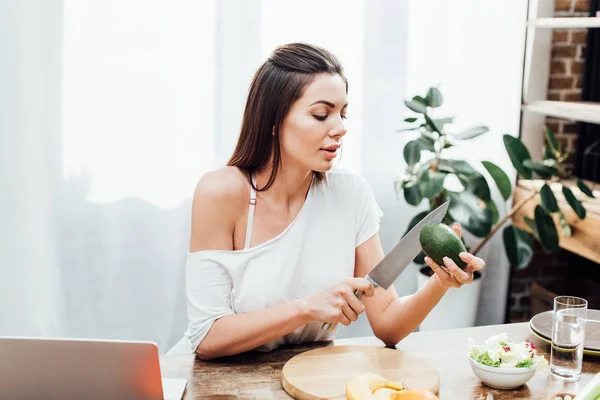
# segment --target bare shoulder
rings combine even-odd
[[[249,183],[247,178],[238,168],[229,166],[205,173],[198,182],[195,190],[192,205],[192,224],[190,242],[190,251],[211,250],[231,250],[233,246],[233,233],[236,219],[245,211],[249,196]]]
[[[194,200],[219,200],[223,201],[236,200],[241,195],[248,193],[248,180],[241,170],[236,167],[227,166],[219,169],[207,172],[201,177],[196,187],[194,195]]]

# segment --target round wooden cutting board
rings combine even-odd
[[[423,358],[397,350],[383,347],[365,346],[330,346],[312,350],[296,355],[287,362],[282,369],[281,378],[283,388],[289,395],[298,400],[331,399],[345,399],[345,393],[346,385],[354,375],[367,372],[378,374],[390,381],[403,382],[408,388],[417,389],[427,389],[437,394],[439,390],[439,377],[436,371]]]

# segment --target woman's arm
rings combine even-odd
[[[197,347],[196,352],[202,360],[236,354],[253,349],[291,332],[297,328],[311,321],[330,322],[338,322],[347,326],[358,319],[358,314],[364,311],[364,307],[353,293],[357,289],[364,291],[367,298],[374,295],[374,289],[371,283],[362,278],[351,278],[343,281],[323,292],[304,298],[280,304],[264,310],[240,314],[227,315],[215,321],[206,336]]]
[[[450,287],[460,287],[463,283],[471,283],[473,271],[483,269],[485,263],[480,259],[471,255],[460,257],[469,264],[464,272],[449,259],[445,260],[446,266],[450,273],[443,270],[428,257],[426,257],[426,262],[436,272],[421,289],[411,295],[399,297],[393,285],[386,290],[376,288],[374,297],[363,299],[367,316],[375,335],[387,345],[394,346],[402,339],[415,330],[440,300]],[[384,255],[378,235],[377,234],[356,249],[355,276],[364,276],[377,265]],[[457,223],[453,228],[460,236],[460,227]]]
[[[309,315],[301,299],[277,305],[268,309],[254,312],[228,315],[216,320],[206,336],[197,347],[196,352],[200,358],[204,360],[236,354],[256,348],[268,342],[291,332],[309,321]]]

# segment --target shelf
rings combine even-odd
[[[567,17],[563,18],[539,18],[534,20],[528,21],[527,25],[530,27],[543,28],[554,28],[558,29],[579,28],[600,28],[600,17]]]
[[[522,108],[528,111],[553,117],[596,124],[600,124],[600,103],[547,101],[533,101],[523,105]]]
[[[564,198],[559,183],[550,186],[566,219],[571,226],[572,235],[567,238],[560,236],[560,229],[557,224],[557,230],[559,234],[559,244],[561,248],[600,264],[600,239],[597,238],[600,231],[600,190],[592,183],[586,181],[589,187],[593,189],[595,199],[588,198],[579,191],[574,182],[564,182],[565,186],[569,187],[577,198],[583,201],[587,212],[584,220],[579,219]],[[521,229],[531,232],[523,217],[533,218],[535,206],[541,202],[538,195],[524,205],[513,217],[514,224]],[[519,180],[514,193],[514,202],[517,203],[531,194],[533,185],[538,190],[545,182],[541,180]],[[559,222],[555,218],[555,223]]]

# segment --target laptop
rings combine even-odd
[[[0,398],[7,400],[40,400],[101,399],[124,400],[165,400],[160,368],[158,348],[155,342],[108,340],[0,337]],[[176,397],[169,397],[173,400],[180,400],[185,386],[186,380],[167,380],[170,387],[177,386]]]

